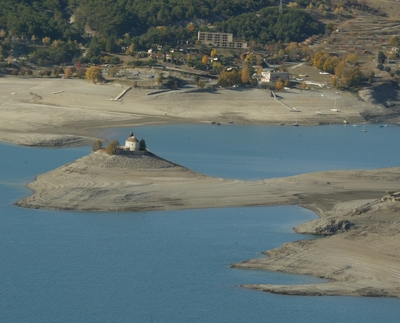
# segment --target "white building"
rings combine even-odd
[[[135,137],[133,133],[134,132],[131,132],[129,137],[130,138],[126,139],[125,145],[125,149],[127,150],[134,151],[138,151],[139,149],[139,142]]]
[[[289,72],[262,72],[261,75],[261,81],[264,82],[275,82],[279,79],[283,82],[287,80],[289,80],[290,76]]]

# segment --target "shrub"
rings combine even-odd
[[[114,77],[116,74],[118,70],[116,67],[111,67],[109,70],[108,75],[112,77]]]
[[[139,61],[141,60],[136,60],[128,62],[128,65],[133,66],[139,67],[142,66],[153,66],[157,64],[157,60],[153,59],[149,59],[151,60],[145,60]]]
[[[93,152],[100,150],[102,147],[102,141],[100,140],[96,140],[98,141],[93,142],[92,147],[92,151],[95,151]]]
[[[383,64],[379,63],[377,66],[377,70],[378,69],[382,71],[384,68]]]
[[[378,62],[379,63],[381,64],[385,62],[386,58],[386,55],[381,51],[379,51],[378,54],[377,58]]]
[[[280,78],[276,81],[275,86],[276,91],[281,91],[284,87],[284,85]]]
[[[375,73],[372,71],[368,71],[368,73],[366,75],[367,78],[369,83],[372,83],[374,76],[375,78]]]
[[[389,72],[391,71],[391,68],[389,66],[385,66],[384,69],[384,71]]]
[[[109,60],[109,63],[112,64],[120,64],[121,61],[120,61],[119,57],[113,56],[111,56]]]
[[[112,155],[116,154],[119,144],[120,143],[116,140],[112,140],[112,142],[111,140],[105,149],[105,152],[110,155]]]
[[[100,82],[102,78],[102,71],[99,67],[95,66],[91,66],[86,72],[86,77],[88,80],[92,80],[94,84],[95,83]]]

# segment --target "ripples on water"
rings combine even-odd
[[[395,322],[399,313],[399,300],[347,297],[299,297],[275,295],[241,289],[239,283],[264,283],[289,284],[318,282],[316,278],[270,272],[229,269],[230,263],[261,256],[259,252],[279,246],[283,243],[308,237],[296,235],[291,229],[295,225],[317,217],[311,212],[294,206],[282,207],[235,208],[141,213],[95,213],[31,210],[13,207],[12,202],[30,192],[23,186],[36,175],[48,171],[89,153],[89,147],[58,150],[16,147],[1,144],[5,158],[1,159],[0,199],[2,207],[0,233],[0,322],[249,322]],[[157,154],[188,167],[210,175],[233,178],[258,179],[331,169],[368,168],[395,166],[400,156],[396,148],[398,132],[396,127],[379,128],[370,125],[366,134],[358,127],[331,126],[314,128],[227,126],[163,126],[107,131],[110,139],[117,139],[122,143],[132,129],[138,138],[145,138],[148,147]]]

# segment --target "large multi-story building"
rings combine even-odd
[[[217,47],[228,48],[247,48],[247,42],[234,42],[233,39],[233,34],[229,33],[222,33],[204,32],[200,32],[199,30],[198,34],[198,38],[199,42],[203,43],[210,44],[210,43]]]

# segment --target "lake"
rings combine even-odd
[[[321,282],[317,278],[264,271],[233,269],[228,266],[232,263],[261,256],[260,252],[276,247],[286,242],[313,237],[295,234],[292,229],[295,225],[317,218],[313,212],[295,206],[239,208],[130,213],[86,212],[35,210],[14,207],[13,202],[31,193],[25,186],[37,175],[46,172],[90,153],[90,147],[59,149],[25,148],[0,143],[3,152],[0,161],[0,203],[1,207],[0,244],[0,322],[257,322],[394,322],[398,319],[400,301],[396,299],[349,297],[309,297],[276,295],[242,289],[239,284],[256,283],[291,284]],[[334,169],[366,169],[397,166],[400,159],[400,151],[397,147],[399,128],[395,126],[368,125],[364,133],[361,126],[277,127],[222,125],[175,125],[106,130],[104,135],[123,144],[131,130],[139,140],[144,137],[149,149],[156,154],[197,171],[214,176],[252,180]]]

